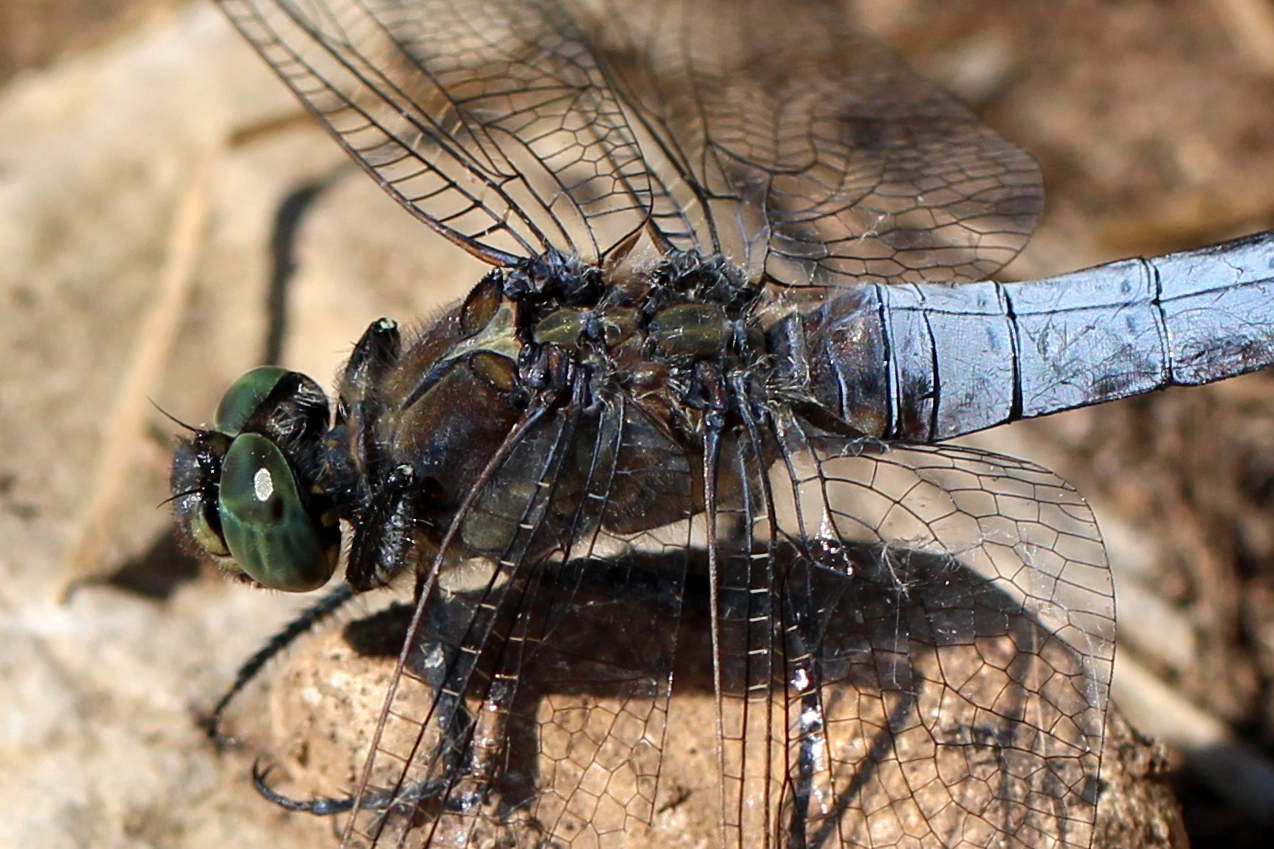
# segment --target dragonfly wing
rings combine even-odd
[[[775,430],[782,456],[767,478],[766,509],[734,552],[723,542],[718,663],[722,671],[723,845],[1087,847],[1091,843],[1114,644],[1113,591],[1097,527],[1087,504],[1056,476],[1032,464],[957,447],[903,447],[811,435],[794,419]],[[763,539],[767,556],[746,558]]]
[[[749,271],[788,285],[848,285],[863,279],[893,282],[981,280],[1012,258],[1027,239],[1042,205],[1041,179],[1032,157],[985,126],[958,101],[847,24],[839,7],[826,1],[791,4],[770,0],[657,0],[649,3],[402,0],[219,0],[233,21],[320,120],[385,189],[430,226],[488,261],[504,264],[554,248],[597,262],[649,225],[660,246],[722,253]]]
[[[612,845],[653,816],[691,540],[686,522],[692,509],[694,478],[684,454],[646,425],[640,414],[619,400],[585,411],[573,406],[548,413],[527,425],[456,524],[456,544],[474,556],[447,580],[468,583],[464,588],[437,585],[418,602],[419,622],[406,634],[408,649],[374,746],[359,810],[346,837],[352,845],[534,845],[566,835],[584,845]],[[628,510],[675,529],[656,539],[641,531],[617,535]]]
[[[557,4],[478,0],[458,4],[441,0],[219,0],[229,17],[319,120],[380,185],[429,226],[489,262],[505,264],[555,248],[596,261],[611,247],[642,227],[652,203],[653,184],[625,118],[583,35]]]
[[[667,184],[690,186],[690,198],[673,193],[655,200],[655,221],[698,220],[697,245],[723,253],[749,270],[789,285],[850,285],[860,280],[896,282],[981,280],[1009,261],[1026,242],[1042,207],[1042,182],[1033,157],[986,126],[959,101],[848,24],[841,3],[768,0],[657,0],[623,3],[585,3],[598,59],[655,142],[642,145],[648,160]],[[662,206],[671,196],[679,202],[673,210]]]
[[[375,751],[350,845],[424,846],[516,841],[574,846],[653,846],[691,818],[712,846],[1086,846],[1091,839],[1113,650],[1113,594],[1093,515],[1072,488],[1035,465],[959,447],[898,446],[827,436],[782,413],[756,437],[736,433],[725,438],[710,499],[691,453],[659,440],[631,408],[611,407],[597,420],[554,414],[530,429],[460,525],[468,546],[501,551],[472,588],[428,595]],[[714,504],[711,535],[699,510]]]

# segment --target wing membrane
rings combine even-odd
[[[956,100],[845,23],[841,9],[821,0],[792,4],[768,0],[657,0],[653,2],[468,0],[220,0],[230,17],[314,113],[389,192],[430,226],[491,262],[506,263],[556,247],[595,262],[649,223],[659,246],[722,253],[748,270],[787,285],[849,285],[858,281],[982,280],[1014,256],[1029,235],[1043,201],[1038,171],[1030,156],[985,126]]]
[[[1028,463],[953,446],[881,446],[806,435],[793,423],[778,427],[790,484],[785,524],[795,540],[804,540],[806,567],[799,557],[786,583],[814,601],[794,624],[811,647],[810,675],[821,687],[820,714],[807,722],[823,750],[823,782],[811,781],[811,794],[822,800],[823,817],[810,822],[835,845],[1031,846],[1086,847],[1091,843],[1104,719],[1113,659],[1113,592],[1097,527],[1087,504],[1054,474]]]
[[[707,207],[709,235],[699,237],[751,270],[764,269],[773,279],[790,284],[844,285],[861,278],[893,282],[981,280],[1012,258],[1026,241],[1042,205],[1040,178],[1032,157],[984,125],[951,96],[848,25],[839,4],[820,2],[785,3],[768,0],[656,0],[646,3],[608,3],[596,16],[596,40],[619,89],[635,106],[673,166],[694,186]]]
[[[640,499],[608,498],[629,488],[674,488],[669,522],[687,517],[692,480],[683,458],[667,454],[667,444],[634,444],[633,421],[619,402],[591,415],[574,408],[546,415],[527,427],[468,512],[458,518],[459,544],[471,551],[488,551],[485,580],[464,591],[437,591],[420,600],[421,625],[406,638],[413,647],[397,689],[415,694],[412,701],[392,703],[374,748],[362,805],[350,825],[352,845],[411,846],[500,843],[536,845],[549,835],[565,834],[594,845],[608,845],[653,818],[690,540],[684,533],[646,541],[644,554],[602,528],[625,520],[604,515]],[[620,481],[615,470],[620,454],[628,459]]]
[[[1113,594],[1095,521],[1076,492],[1046,470],[1020,461],[953,447],[888,446],[820,436],[779,415],[775,430],[780,460],[741,502],[749,530],[720,542],[719,664],[723,799],[720,843],[727,846],[1088,847],[1091,840],[1113,650]]]
[[[423,623],[378,743],[351,845],[402,846],[493,844],[629,847],[661,845],[687,827],[711,846],[1088,847],[1091,837],[1113,647],[1113,593],[1092,514],[1070,487],[1035,465],[952,446],[908,447],[826,436],[782,412],[724,440],[711,498],[693,472],[702,459],[659,439],[634,411],[611,405],[602,412],[553,414],[527,432],[460,523],[466,546],[502,550],[475,587],[422,598]],[[714,504],[714,533],[705,532],[703,504]]]
[[[432,228],[492,262],[506,263],[555,248],[596,260],[617,241],[643,226],[651,200],[651,181],[616,100],[570,18],[554,3],[513,3],[500,0],[336,0],[332,2],[220,0],[229,17],[317,117],[383,187]]]

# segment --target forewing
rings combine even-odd
[[[228,16],[311,111],[384,188],[425,223],[488,261],[504,264],[554,248],[594,261],[644,225],[652,200],[651,180],[623,113],[579,30],[557,3],[484,0],[218,0]]]
[[[984,279],[1014,256],[1028,238],[1043,202],[1038,166],[1028,154],[987,127],[953,97],[846,23],[843,4],[814,0],[794,4],[780,0],[653,0],[649,2],[581,1],[599,60],[652,138],[642,148],[656,174],[675,172],[683,179],[664,178],[679,206],[670,210],[656,197],[655,218],[672,235],[687,217],[697,222],[694,239],[675,236],[677,247],[713,247],[748,269],[790,285],[849,285],[857,281],[963,281]]]
[[[693,479],[685,457],[651,433],[618,402],[586,414],[575,407],[544,414],[517,431],[504,458],[458,520],[454,545],[476,555],[419,601],[420,622],[406,640],[411,647],[375,741],[360,809],[351,821],[346,843],[359,846],[540,845],[615,846],[653,819],[690,541],[686,527],[661,538],[606,533],[602,525],[618,526],[624,520],[603,514],[634,505],[633,488],[644,490],[663,504],[650,506],[674,524],[689,517]]]
[[[233,21],[352,155],[390,192],[425,223],[487,260],[506,264],[553,247],[596,262],[649,223],[659,246],[723,253],[749,271],[788,285],[849,285],[858,281],[981,280],[1011,259],[1026,241],[1043,201],[1038,170],[1030,156],[985,126],[959,102],[848,25],[840,8],[823,0],[793,4],[772,0],[657,0],[653,2],[469,0],[219,0]]]

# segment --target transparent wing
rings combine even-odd
[[[229,17],[305,104],[386,190],[431,227],[488,261],[504,264],[554,248],[594,260],[644,224],[655,190],[622,111],[580,32],[558,4],[482,0],[218,0]]]
[[[723,557],[726,579],[743,589],[722,616],[723,666],[759,656],[773,658],[726,689],[750,694],[725,701],[726,812],[737,812],[736,846],[783,845],[792,837],[827,846],[1088,847],[1092,839],[1105,715],[1113,657],[1113,590],[1095,520],[1082,499],[1056,476],[1032,464],[952,446],[891,446],[807,435],[793,418],[775,428],[782,459],[769,478],[771,514],[753,525],[753,538],[769,538],[766,580],[739,556]]]
[[[351,846],[541,845],[551,837],[580,845],[614,845],[654,816],[690,541],[685,531],[658,539],[639,533],[640,547],[603,529],[623,526],[627,509],[674,524],[690,515],[694,477],[685,457],[617,404],[593,415],[574,409],[546,415],[518,434],[517,444],[458,523],[457,545],[473,555],[458,572],[468,587],[436,587],[420,604],[421,623],[407,638],[414,649],[398,680],[386,724],[378,730],[362,801],[345,837]]]
[[[1043,202],[1038,170],[1030,156],[992,131],[949,95],[846,24],[839,5],[819,0],[795,4],[771,0],[656,0],[652,2],[493,0],[219,0],[233,21],[354,157],[425,223],[487,260],[503,264],[553,247],[596,261],[647,225],[657,246],[720,252],[750,271],[789,285],[848,285],[861,280],[981,280],[1013,257],[1027,239]]]
[[[461,522],[459,546],[498,554],[471,558],[449,586],[423,599],[420,625],[375,748],[348,846],[539,845],[606,847],[664,846],[688,836],[713,846],[1087,847],[1091,839],[1113,649],[1113,595],[1092,513],[1071,488],[1035,465],[953,446],[902,447],[820,435],[778,410],[770,422],[726,436],[710,495],[693,454],[682,450],[630,408],[610,407],[600,414],[558,413],[530,427]],[[710,501],[715,516],[710,533],[702,509]]]
[[[642,148],[658,173],[671,166],[690,185],[701,216],[700,244],[718,249],[750,270],[762,270],[787,284],[846,285],[863,278],[893,282],[927,280],[962,281],[984,279],[1014,256],[1024,244],[1043,205],[1039,168],[1028,154],[990,129],[950,95],[847,24],[842,3],[769,0],[658,0],[636,3],[601,0],[591,5],[595,40],[605,67],[656,142]],[[679,196],[680,206],[670,217],[684,216],[693,204]],[[656,199],[656,220],[665,214]]]

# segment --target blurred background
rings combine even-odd
[[[178,553],[167,534],[166,477],[174,427],[147,400],[182,419],[201,422],[231,379],[263,357],[272,267],[295,267],[281,352],[285,364],[326,378],[370,320],[382,315],[424,320],[478,279],[481,269],[398,210],[369,180],[342,178],[342,157],[208,4],[160,0],[7,0],[0,11],[0,651],[0,846],[194,847],[232,845],[310,846],[327,835],[328,823],[284,815],[259,801],[248,784],[249,756],[215,754],[192,719],[210,706],[241,660],[304,602],[227,585]],[[1240,0],[851,0],[845,6],[860,24],[972,105],[992,126],[1039,157],[1047,188],[1047,208],[1036,235],[1003,279],[1043,276],[1129,255],[1163,253],[1274,226],[1274,1]],[[1274,380],[1261,373],[1204,389],[1178,390],[980,434],[979,445],[1043,462],[1077,486],[1096,508],[1117,574],[1120,640],[1115,699],[1137,728],[1163,743],[1155,768],[1178,794],[1193,846],[1261,846],[1274,832]],[[270,253],[282,219],[294,254]]]

